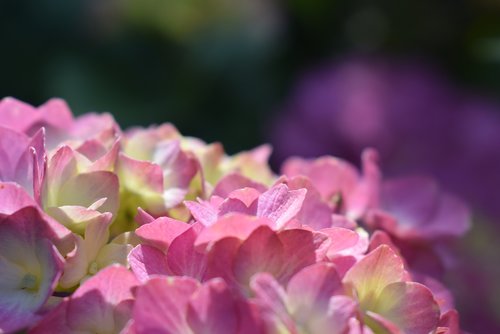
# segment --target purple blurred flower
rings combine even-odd
[[[478,210],[491,217],[500,217],[500,207],[493,195],[500,185],[500,107],[462,92],[433,70],[420,64],[390,61],[354,59],[337,65],[323,67],[308,73],[296,87],[281,116],[275,124],[272,141],[276,149],[276,160],[281,161],[290,155],[313,156],[328,154],[356,161],[364,147],[374,147],[380,152],[384,173],[389,176],[412,173],[429,174],[435,176],[446,189],[462,196]]]

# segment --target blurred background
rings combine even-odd
[[[173,122],[183,134],[200,137],[209,142],[221,140],[229,153],[251,148],[265,142],[273,143],[275,150],[272,160],[275,169],[289,155],[317,156],[324,154],[338,155],[357,164],[360,151],[365,145],[379,149],[384,173],[389,177],[411,173],[429,174],[438,179],[444,188],[464,198],[473,208],[475,225],[460,246],[460,263],[457,270],[449,272],[444,279],[454,289],[464,328],[475,333],[500,333],[500,196],[496,194],[500,188],[500,3],[496,0],[343,1],[333,0],[120,0],[40,1],[2,0],[0,4],[0,96],[12,96],[38,106],[53,96],[65,98],[76,114],[92,111],[110,111],[123,127],[165,122]]]

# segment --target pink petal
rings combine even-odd
[[[1,126],[18,131],[19,132],[23,132],[30,128],[31,124],[37,121],[38,117],[36,109],[32,106],[28,104],[11,97],[5,97],[0,102],[0,114]]]
[[[46,181],[44,195],[44,205],[49,206],[57,205],[57,192],[67,180],[76,175],[78,172],[77,160],[73,151],[70,147],[65,145],[59,148],[49,161],[47,168]]]
[[[236,277],[239,282],[245,286],[248,286],[250,279],[255,273],[262,272],[266,272],[277,276],[285,263],[285,256],[283,246],[276,233],[266,226],[261,226],[254,231],[242,244],[239,249],[234,260],[233,269]]]
[[[292,229],[279,232],[278,236],[283,248],[283,253],[282,266],[278,276],[276,277],[282,282],[286,282],[298,271],[303,268],[316,262],[324,257],[323,254],[324,245],[329,240],[322,234],[300,229]]]
[[[355,301],[348,297],[340,295],[331,297],[328,306],[328,310],[326,313],[325,319],[318,319],[310,325],[312,332],[322,333],[327,330],[334,334],[338,334],[345,333],[349,326],[349,320],[355,316],[358,309],[358,305]],[[366,332],[363,334],[370,334]]]
[[[432,295],[429,289],[419,283],[409,282],[398,282],[387,285],[380,295],[380,301],[377,306],[373,311],[394,324],[404,333],[411,334],[427,334],[434,331],[438,324],[440,315],[439,308]]]
[[[13,183],[6,183],[0,182],[0,198],[3,198],[0,202],[0,216],[8,215],[13,213],[18,210],[24,207],[31,206],[36,207],[37,203],[29,195],[26,191],[17,184]]]
[[[116,140],[110,149],[105,151],[102,155],[96,156],[89,157],[90,160],[93,161],[89,171],[97,171],[102,170],[109,171],[113,171],[117,161],[119,152],[121,148],[120,145],[120,141]]]
[[[38,318],[36,314],[54,290],[62,271],[63,259],[50,241],[52,234],[50,228],[35,208],[28,207],[0,219],[0,288],[2,292],[2,298],[0,298],[0,332],[16,332],[34,323]]]
[[[171,169],[177,173],[172,174],[172,178],[166,178],[165,182],[167,185],[174,186],[187,189],[189,186],[191,181],[198,172],[200,168],[199,163],[195,156],[190,153],[185,152],[181,151]]]
[[[262,192],[254,188],[249,187],[245,187],[243,188],[237,189],[233,191],[228,195],[228,199],[236,199],[243,203],[248,208],[252,207],[261,194]]]
[[[121,265],[113,265],[103,269],[98,273],[87,280],[70,296],[73,298],[79,298],[83,297],[90,292],[97,289],[102,295],[104,300],[109,303],[115,305],[124,300],[133,298],[131,289],[139,284],[139,282],[131,272]]]
[[[148,334],[152,333],[165,334],[169,334],[190,333],[191,331],[186,320],[186,314],[189,301],[192,295],[198,288],[199,284],[194,280],[189,278],[175,277],[170,278],[164,277],[152,279],[137,289],[136,301],[133,309],[134,329],[137,334]]]
[[[38,204],[42,203],[41,197],[43,189],[43,180],[45,176],[46,163],[47,159],[45,148],[45,131],[43,127],[33,136],[31,144],[30,143],[31,162],[33,170],[33,190],[34,198]]]
[[[215,242],[207,254],[207,270],[205,276],[206,279],[219,277],[224,279],[228,285],[235,289],[239,289],[239,284],[236,279],[232,270],[234,259],[240,246],[242,241],[233,237],[228,237]]]
[[[55,333],[66,334],[72,334],[73,330],[69,327],[66,321],[67,302],[61,302],[57,307],[43,317],[41,321],[36,324],[35,327],[31,328],[28,333],[31,334],[51,334]]]
[[[137,214],[135,218],[135,221],[141,226],[151,222],[155,220],[155,218],[141,208],[139,206],[137,209]]]
[[[346,274],[344,278],[344,282],[352,284],[356,291],[361,305],[367,309],[372,308],[387,285],[393,283],[402,281],[405,276],[404,264],[400,258],[387,245],[382,245],[367,255],[353,266]]]
[[[73,121],[73,117],[70,108],[64,100],[56,98],[52,98],[38,108],[38,111],[42,118],[44,123],[48,124],[55,128],[67,130],[69,126],[71,126]]]
[[[94,276],[87,280],[71,297],[67,309],[67,321],[69,326],[75,330],[87,331],[99,331],[108,329],[110,331],[117,332],[125,326],[126,321],[131,315],[131,303],[133,299],[132,291],[139,283],[133,274],[124,267],[117,265],[112,265],[100,271]]]
[[[365,252],[364,248],[360,250],[356,247],[360,240],[358,233],[348,229],[344,228],[336,227],[332,227],[334,228],[322,229],[320,232],[327,235],[331,241],[331,243],[328,249],[327,256],[329,259],[333,259],[335,256],[346,255],[359,255]]]
[[[343,286],[340,279],[333,265],[325,263],[317,263],[304,268],[294,275],[290,280],[287,286],[288,302],[289,310],[298,317],[299,322],[303,323],[307,322],[308,318],[314,316],[314,313],[326,314],[330,298],[334,295],[340,293]]]
[[[269,226],[273,223],[266,218],[260,218],[238,214],[230,214],[221,218],[213,225],[202,230],[195,243],[196,249],[203,249],[223,238],[232,237],[242,240],[246,239],[254,230],[261,226]]]
[[[0,180],[7,182],[15,182],[19,184],[24,188],[32,195],[38,195],[41,184],[40,184],[43,173],[45,155],[44,142],[44,131],[40,129],[31,139],[25,135],[6,128],[0,127]]]
[[[437,280],[433,278],[428,276],[420,275],[413,274],[412,276],[413,280],[424,285],[431,291],[433,295],[435,300],[439,306],[441,313],[444,314],[444,313],[454,309],[454,300],[451,291],[446,288],[442,283]]]
[[[237,334],[265,334],[263,320],[260,314],[258,305],[254,301],[242,300],[237,300],[237,310],[239,317],[239,326]]]
[[[170,275],[171,273],[168,267],[166,255],[157,249],[146,245],[137,245],[130,253],[128,257],[128,261],[133,272],[140,281],[146,281],[151,275]]]
[[[392,240],[389,235],[385,232],[381,230],[376,230],[372,235],[370,239],[369,247],[369,251],[372,251],[382,245],[386,245],[390,247],[393,251],[399,255],[401,255],[399,250],[397,246],[392,242]]]
[[[43,220],[50,227],[47,231],[47,236],[56,246],[61,253],[61,254],[65,254],[71,250],[74,246],[74,240],[71,231],[47,215],[39,208],[37,204],[19,185],[10,183],[0,183],[0,198],[3,198],[0,202],[0,219],[20,210],[19,215],[25,214],[30,217],[35,216],[41,216]]]
[[[121,174],[120,179],[125,181],[125,185],[130,187],[129,190],[133,191],[136,186],[144,188],[140,190],[146,190],[159,193],[163,193],[163,172],[158,165],[145,161],[135,160],[123,154],[120,154],[119,159],[119,170]]]
[[[303,176],[297,176],[290,179],[284,180],[290,190],[306,189],[307,191],[300,211],[296,218],[303,224],[310,226],[315,229],[318,229],[331,227],[332,223],[332,210],[326,203],[322,201],[320,194],[312,184],[309,179]]]
[[[94,113],[87,113],[80,116],[75,119],[71,128],[70,136],[78,140],[86,140],[96,138],[102,141],[102,136],[112,137],[116,137],[121,134],[121,130],[111,114],[107,113],[98,114]]]
[[[279,229],[299,213],[307,191],[304,189],[290,191],[287,186],[283,184],[280,184],[273,187],[261,195],[258,200],[257,211],[257,216],[261,217],[265,217],[275,222],[277,230]]]
[[[263,184],[255,182],[252,180],[238,173],[230,173],[223,177],[216,185],[212,193],[212,194],[223,198],[227,198],[230,193],[238,189],[247,188],[252,188],[262,193],[262,192],[266,191],[266,187]]]
[[[365,149],[362,154],[363,175],[355,190],[350,194],[347,205],[348,205],[348,211],[349,217],[356,219],[363,216],[368,209],[379,207],[379,203],[381,175],[378,165],[378,153],[372,149]]]
[[[282,173],[290,177],[300,175],[309,177],[312,183],[318,190],[325,199],[329,200],[340,192],[344,197],[350,194],[356,186],[359,180],[359,175],[355,168],[350,164],[338,159],[331,157],[322,157],[311,161],[297,158],[293,158],[286,161],[282,168]]]
[[[132,308],[132,289],[138,285],[138,281],[130,271],[118,265],[114,265],[104,269],[88,280],[70,297],[66,298],[54,309],[48,314],[44,316],[43,320],[32,329],[30,333],[38,334],[61,333],[66,334],[84,332],[97,332],[106,331],[116,333],[123,329],[131,316]]]
[[[247,152],[246,153],[250,155],[253,160],[262,164],[267,164],[270,156],[272,152],[272,148],[271,145],[267,144],[263,144]]]
[[[256,202],[251,203],[248,205],[240,199],[234,198],[228,198],[222,202],[218,209],[218,216],[221,217],[227,214],[232,213],[239,213],[249,215],[255,215],[256,211]]]
[[[218,217],[217,210],[211,203],[203,201],[204,202],[186,201],[184,203],[191,213],[196,221],[197,221],[205,226],[209,226],[213,225],[216,221]]]
[[[191,298],[188,309],[187,316],[187,320],[194,333],[237,333],[238,321],[236,310],[236,304],[230,291],[222,279],[216,278],[204,283]]]
[[[168,217],[161,217],[153,221],[143,225],[136,229],[135,233],[140,238],[142,242],[148,245],[153,246],[164,252],[166,252],[173,240],[191,227],[188,224]]]
[[[190,276],[202,280],[206,271],[207,259],[205,254],[197,251],[194,247],[194,243],[198,236],[201,227],[198,225],[191,225],[189,229],[188,229],[172,241],[167,253],[167,260],[168,266],[174,275],[183,276]]]
[[[287,310],[285,303],[286,298],[286,294],[284,290],[274,278],[273,276],[267,273],[258,273],[251,279],[250,286],[255,295],[255,300],[261,309],[261,315],[267,326],[269,332],[273,333],[285,329],[292,333],[296,333],[295,325]]]

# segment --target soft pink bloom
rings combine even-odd
[[[89,221],[97,219],[100,214],[110,213],[114,219],[119,205],[119,181],[117,176],[111,171],[104,169],[107,164],[101,164],[103,160],[91,161],[68,146],[62,146],[57,150],[48,163],[42,196],[42,203],[47,213],[76,233],[83,234],[85,228]],[[104,156],[105,161],[109,158]]]
[[[58,306],[49,313],[29,332],[34,334],[53,333],[69,334],[74,333],[119,333],[126,325],[131,317],[134,300],[131,290],[139,284],[133,274],[123,267],[116,265],[105,268],[88,280],[69,297],[65,298]]]
[[[267,162],[271,149],[267,144],[229,157],[219,143],[208,144],[196,138],[184,137],[171,124],[135,129],[122,133],[110,115],[89,114],[74,119],[65,101],[54,99],[37,109],[8,97],[0,102],[0,309],[0,333],[29,329],[34,333],[73,333],[102,332],[130,334],[149,333],[217,333],[256,334],[272,333],[399,334],[460,334],[458,319],[451,294],[441,282],[427,275],[451,259],[445,251],[448,244],[468,230],[469,213],[462,203],[426,179],[382,180],[375,151],[368,149],[363,153],[361,171],[345,161],[327,156],[312,161],[293,157],[283,167],[284,175],[278,177],[271,172]]]
[[[260,333],[259,325],[252,316],[252,306],[232,295],[224,281],[216,278],[201,284],[195,280],[185,277],[159,277],[153,278],[137,289],[137,294],[133,312],[133,322],[130,330],[134,333],[163,333],[168,334],[187,333],[231,333],[240,334]]]
[[[261,314],[267,328],[267,333],[325,333],[340,334],[348,332],[349,319],[355,316],[357,304],[353,299],[343,295],[343,285],[333,265],[325,263],[318,263],[304,268],[293,276],[285,288],[278,283],[272,276],[266,273],[259,273],[252,278],[251,285],[252,289],[255,294],[255,299],[261,310]]]
[[[382,245],[367,255],[353,266],[344,277],[343,282],[348,286],[352,287],[352,294],[358,301],[363,314],[363,322],[376,332],[385,330],[390,333],[427,334],[433,331],[437,328],[440,315],[439,307],[430,290],[421,284],[408,281],[408,275],[400,258],[388,246]]]
[[[268,188],[264,184],[257,182],[237,172],[230,172],[222,177],[216,184],[211,194],[213,196],[217,196],[223,198],[228,198],[229,194],[236,190],[246,188],[252,188],[256,190],[261,193],[265,192]]]
[[[46,157],[45,150],[45,137],[43,129],[38,131],[31,138],[24,134],[0,126],[0,181],[5,182],[15,182],[20,185],[39,203],[42,183],[44,175]]]
[[[259,218],[238,214],[232,214],[222,218],[210,227],[205,228],[200,224],[188,225],[172,220],[158,219],[139,228],[137,233],[145,242],[134,249],[128,257],[132,270],[142,281],[155,274],[189,276],[203,281],[211,278],[223,277],[233,288],[247,290],[250,279],[253,274],[263,271],[273,274],[279,280],[285,282],[297,271],[304,267],[324,258],[330,243],[326,234],[302,229],[290,229],[277,232],[271,229],[272,221],[266,218]]]
[[[121,187],[123,193],[122,197],[127,205],[124,209],[135,211],[138,206],[155,216],[165,215],[168,211],[181,203],[185,198],[190,190],[191,182],[199,170],[199,163],[193,154],[181,148],[181,136],[173,126],[167,124],[162,126],[145,129],[135,129],[129,132],[123,143],[123,151],[119,156],[118,173],[122,182]]]
[[[42,198],[44,207],[48,208],[55,207],[72,206],[91,207],[99,210],[99,212],[109,212],[113,214],[117,213],[118,203],[118,177],[112,172],[105,169],[100,169],[100,161],[91,161],[76,151],[67,146],[63,146],[57,150],[48,163],[43,196]]]
[[[73,234],[64,226],[59,223],[51,217],[44,213],[32,197],[22,188],[18,184],[12,183],[0,183],[0,218],[6,217],[24,208],[31,208],[37,211],[38,213],[50,228],[48,231],[51,235],[50,238],[56,246],[60,253],[64,255],[74,247],[75,240]]]
[[[7,97],[0,101],[0,121],[3,126],[28,135],[32,135],[40,130],[40,128],[45,127],[48,137],[53,137],[58,139],[62,136],[64,132],[68,131],[69,126],[72,122],[72,115],[67,105],[63,100],[57,99],[52,99],[48,101],[43,105],[37,108],[13,98]]]
[[[282,173],[289,177],[302,175],[309,178],[322,197],[332,208],[336,212],[344,214],[348,217],[354,219],[362,217],[368,209],[378,206],[380,180],[381,176],[377,164],[377,155],[375,151],[371,150],[364,150],[362,157],[362,164],[363,162],[362,174],[352,165],[345,161],[332,157],[323,157],[313,160],[309,160],[298,158],[291,158],[285,162],[282,168]]]
[[[187,230],[191,228],[191,225],[168,217],[161,217],[143,225],[136,229],[135,233],[141,240],[143,245],[149,245],[155,247],[164,252],[166,252],[173,240]]]
[[[40,317],[37,313],[42,307],[54,290],[62,271],[63,260],[53,243],[58,239],[57,234],[35,206],[25,206],[18,203],[21,207],[16,211],[0,215],[0,288],[1,292],[0,305],[0,332],[15,332],[31,325]],[[14,195],[9,199],[15,199],[15,191],[22,191],[14,185],[0,184],[0,198],[6,198],[5,195]]]
[[[222,277],[233,287],[244,293],[248,292],[250,280],[253,275],[260,272],[266,272],[272,275],[280,282],[285,283],[299,270],[322,259],[325,257],[327,236],[323,234],[301,229],[291,229],[277,232],[272,230],[268,225],[262,224],[242,239],[237,236],[230,236],[209,244],[208,254],[207,277]]]
[[[257,189],[249,188],[245,188],[236,190],[228,194],[227,198],[213,197],[208,201],[191,202],[191,201],[184,202],[196,220],[206,226],[211,226],[220,218],[229,213],[240,213],[260,217],[267,218],[272,221],[275,229],[281,229],[295,217],[300,210],[306,194],[306,189],[291,190],[284,184],[277,184],[261,194]]]
[[[355,231],[340,227],[333,227],[320,230],[320,232],[328,237],[328,241],[326,244],[326,257],[330,263],[335,264],[337,272],[342,278],[348,270],[359,260],[363,257],[368,248],[369,244],[368,234],[360,229]]]
[[[166,218],[160,218],[139,228],[137,233],[144,243],[135,247],[129,255],[129,261],[133,271],[139,279],[145,280],[154,274],[189,276],[202,280],[205,278],[207,262],[205,254],[195,249],[195,241],[202,227],[198,224],[191,225],[170,219]]]
[[[316,230],[336,226],[353,228],[356,226],[355,222],[341,215],[335,214],[334,211],[328,203],[324,200],[319,192],[308,177],[299,175],[290,178],[282,177],[276,182],[286,184],[290,190],[305,189],[306,191],[302,205],[296,218],[302,225],[306,225]]]
[[[31,136],[37,132],[43,127],[46,131],[47,138],[46,142],[49,149],[53,149],[63,142],[68,141],[72,142],[76,145],[86,140],[97,137],[102,133],[108,131],[120,132],[119,128],[111,115],[107,114],[87,114],[77,118],[73,118],[71,111],[65,101],[58,99],[51,99],[41,106],[37,108],[10,97],[7,97],[0,101],[0,125]]]
[[[235,238],[240,241],[242,241],[249,237],[253,231],[262,226],[266,226],[272,228],[274,225],[272,221],[267,218],[257,217],[236,213],[232,213],[223,217],[210,226],[203,229],[196,240],[195,245],[198,249],[211,249],[215,243],[226,238]]]

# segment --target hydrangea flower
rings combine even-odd
[[[22,191],[16,184],[0,183],[0,197],[7,198],[7,203],[0,203],[0,289],[1,293],[0,302],[0,332],[8,333],[17,331],[34,324],[41,316],[38,312],[53,292],[62,273],[63,260],[53,242],[57,240],[57,236],[36,206],[30,205],[26,206],[22,201],[23,197]],[[12,212],[12,203],[16,209]]]
[[[208,144],[196,138],[184,137],[170,124],[122,131],[109,116],[86,115],[74,120],[63,101],[54,100],[37,109],[11,99],[0,102],[0,112],[6,115],[4,124],[0,121],[0,175],[3,181],[0,185],[0,332],[26,331],[30,333],[204,333],[253,334],[279,333],[398,334],[460,333],[459,318],[450,292],[438,278],[429,276],[416,259],[434,257],[441,260],[444,241],[458,239],[468,229],[468,211],[462,203],[430,182],[382,180],[375,150],[364,151],[362,171],[337,157],[324,157],[314,160],[292,159],[283,166],[283,175],[274,175],[268,165],[270,147],[264,146],[231,156],[225,154],[221,144]],[[26,114],[36,116],[36,122],[25,121]]]

